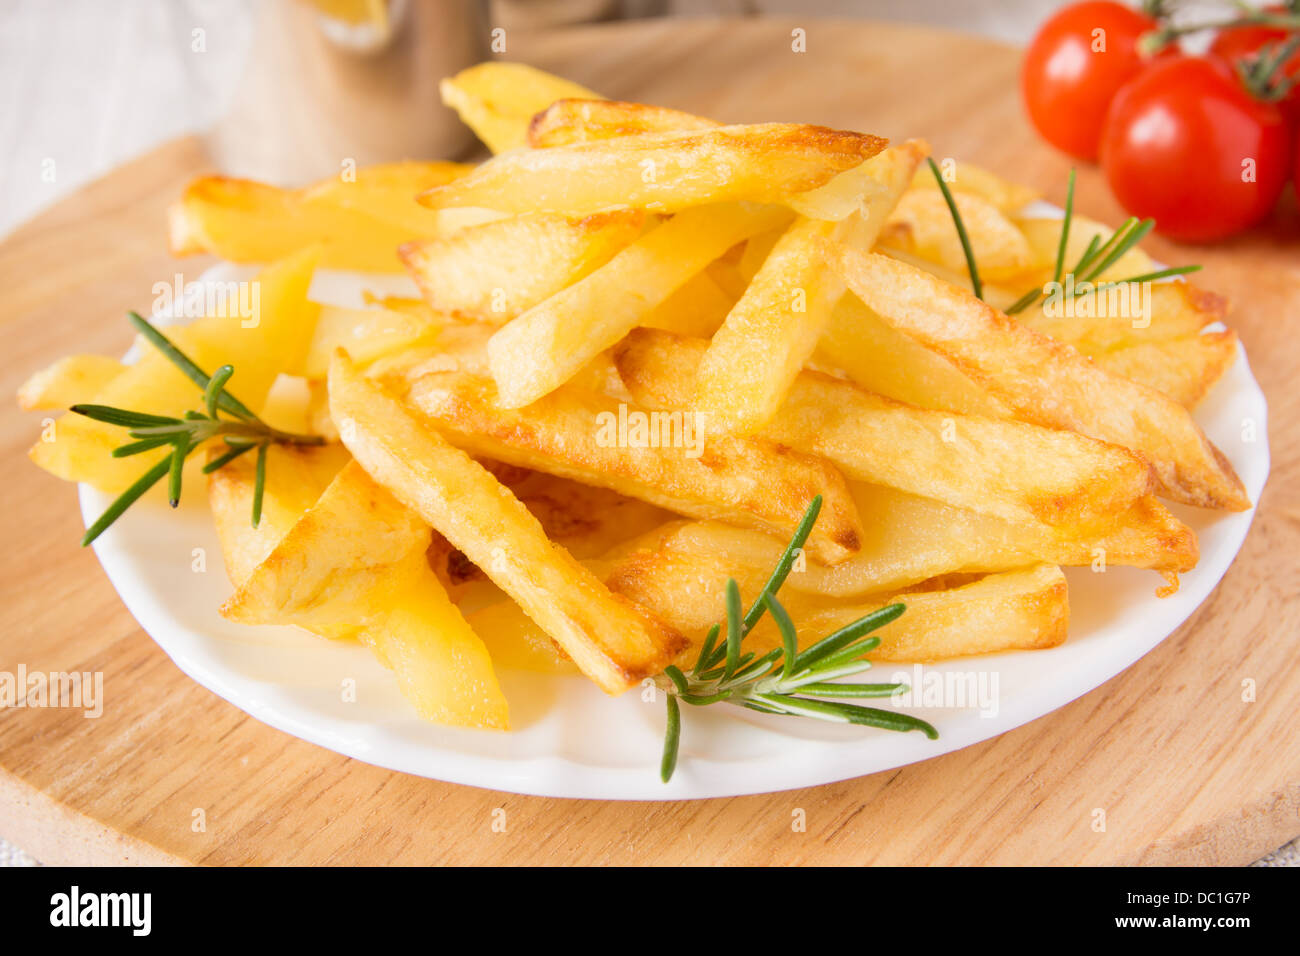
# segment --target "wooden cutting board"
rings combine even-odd
[[[41,422],[4,402],[0,435],[9,547],[1,550],[0,670],[103,670],[110,703],[99,720],[61,709],[0,710],[0,833],[48,863],[168,862],[313,864],[551,863],[704,864],[1246,863],[1300,834],[1300,741],[1292,719],[1300,694],[1296,589],[1300,574],[1300,396],[1296,341],[1300,336],[1300,246],[1294,205],[1258,233],[1211,249],[1190,250],[1155,241],[1151,251],[1169,262],[1204,262],[1203,284],[1231,296],[1238,328],[1271,405],[1272,477],[1245,548],[1216,592],[1182,629],[1127,672],[1063,709],[994,740],[917,765],[833,785],[764,796],[671,804],[573,801],[524,797],[408,777],[344,758],[266,727],[186,678],[128,616],[89,551],[80,550],[75,490],[40,472],[24,458]],[[530,38],[511,33],[509,54],[621,98],[665,104],[736,122],[796,120],[930,140],[937,156],[964,157],[1035,186],[1059,204],[1069,163],[1036,140],[1022,116],[1016,91],[1017,53],[992,42],[929,30],[860,22],[801,21],[808,52],[791,51],[792,23],[781,21],[676,21],[601,26]],[[128,342],[123,310],[148,305],[153,282],[199,273],[207,262],[173,261],[165,253],[163,208],[207,163],[200,143],[185,139],[162,147],[82,190],[14,233],[0,248],[1,394],[10,395],[28,373],[69,350],[119,354]],[[1122,218],[1095,169],[1080,169],[1078,206],[1099,220]],[[1243,679],[1257,683],[1256,701],[1242,702]],[[1105,832],[1094,830],[1097,809],[1105,810]],[[791,827],[801,809],[807,830]]]

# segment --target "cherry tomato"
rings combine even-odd
[[[1293,181],[1298,200],[1300,197],[1300,129],[1298,129],[1294,145],[1293,153],[1295,162],[1295,168],[1293,176]]]
[[[1243,60],[1256,56],[1264,46],[1283,44],[1293,35],[1293,31],[1277,27],[1256,26],[1223,30],[1218,33],[1210,48],[1210,54],[1235,65]],[[1279,103],[1282,113],[1292,125],[1300,125],[1300,85],[1296,85]],[[1300,49],[1296,49],[1281,66],[1280,73],[1300,84]],[[1285,7],[1268,7],[1266,12],[1285,13]]]
[[[1254,99],[1246,92],[1225,62],[1210,58],[1182,56],[1156,61],[1119,91],[1109,110],[1101,144],[1101,163],[1115,197],[1131,215],[1155,218],[1157,231],[1172,238],[1190,241],[1214,240],[1245,229],[1266,217],[1284,187],[1289,169],[1290,134],[1276,105]]]
[[[1080,159],[1095,160],[1107,108],[1118,89],[1141,70],[1145,63],[1137,48],[1137,38],[1158,26],[1152,18],[1116,2],[1084,2],[1066,6],[1043,24],[1028,48],[1022,65],[1021,89],[1031,121],[1042,136],[1054,146]]]

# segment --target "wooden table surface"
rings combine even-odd
[[[1300,246],[1294,204],[1257,233],[1213,248],[1189,250],[1155,240],[1150,248],[1159,259],[1204,263],[1200,282],[1231,297],[1237,327],[1271,405],[1272,476],[1244,550],[1218,589],[1183,628],[1127,672],[1055,713],[990,741],[913,766],[828,786],[762,796],[679,803],[622,803],[532,798],[428,781],[368,766],[271,730],[187,679],[133,622],[88,551],[79,549],[75,490],[32,467],[23,454],[39,433],[40,419],[3,404],[0,433],[10,547],[0,550],[0,670],[102,670],[109,704],[99,720],[61,709],[0,710],[0,832],[45,862],[679,864],[740,863],[1247,863],[1300,834],[1300,740],[1292,720],[1300,690],[1296,644],[1300,561],[1299,398],[1296,338],[1300,335]],[[936,156],[961,156],[1039,188],[1060,203],[1069,163],[1036,140],[1020,112],[1015,51],[977,38],[861,22],[805,21],[807,53],[792,52],[790,22],[672,21],[582,28],[530,39],[512,36],[509,54],[616,96],[688,109],[728,121],[798,120],[932,141]],[[0,245],[0,321],[7,349],[0,363],[0,391],[9,395],[32,370],[71,350],[120,354],[129,339],[120,315],[152,300],[151,285],[181,270],[193,278],[208,263],[167,258],[164,207],[207,162],[200,142],[182,139],[117,170],[29,223]],[[1080,169],[1077,205],[1095,219],[1122,218],[1095,169]],[[1257,700],[1242,702],[1242,679],[1256,680]],[[799,808],[808,822],[802,833],[790,825]],[[1098,808],[1107,814],[1104,833],[1092,826]],[[506,832],[492,826],[504,807]]]

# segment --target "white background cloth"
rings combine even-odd
[[[225,111],[248,51],[255,0],[7,0],[0,9],[0,91],[6,91],[0,117],[0,236],[74,189],[177,135],[205,130]],[[1056,4],[1053,0],[867,0],[669,0],[665,7],[676,14],[729,15],[753,13],[870,17],[930,23],[1023,44]],[[1300,843],[1292,842],[1257,865],[1300,866]],[[0,866],[31,865],[36,861],[0,838]],[[194,30],[203,30],[203,53],[192,52]]]

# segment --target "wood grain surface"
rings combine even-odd
[[[1226,244],[1191,251],[1155,240],[1152,253],[1170,262],[1204,262],[1203,284],[1231,297],[1237,327],[1271,405],[1272,476],[1244,550],[1217,590],[1184,627],[1122,676],[1048,716],[991,741],[899,770],[807,790],[733,799],[659,804],[541,799],[438,783],[367,766],[269,729],[186,678],[134,623],[87,550],[80,550],[75,490],[36,469],[24,457],[41,424],[5,401],[0,419],[7,547],[0,551],[0,670],[103,670],[109,703],[99,720],[61,709],[0,710],[0,832],[46,863],[161,862],[288,864],[630,864],[1247,863],[1300,833],[1300,739],[1292,723],[1300,688],[1296,647],[1300,561],[1300,397],[1296,341],[1300,334],[1300,245],[1293,201],[1267,228]],[[1069,162],[1035,140],[1020,111],[1016,51],[971,37],[859,22],[805,22],[807,53],[791,52],[789,22],[675,21],[585,28],[532,38],[511,35],[510,53],[614,96],[688,109],[728,121],[797,120],[931,140],[937,156],[961,156],[1038,187],[1059,204]],[[208,263],[166,256],[163,211],[187,179],[208,167],[201,143],[184,139],[114,172],[23,227],[0,246],[0,317],[6,349],[0,364],[0,391],[9,396],[28,373],[68,350],[120,353],[129,340],[121,314],[150,302],[152,284],[182,270],[192,278]],[[1095,169],[1080,169],[1077,207],[1102,221],[1121,218]],[[1241,701],[1244,678],[1257,681],[1257,700]],[[1106,812],[1105,833],[1092,828],[1097,808]],[[505,809],[505,833],[492,828],[497,809]],[[797,809],[806,814],[806,832],[791,827]]]

